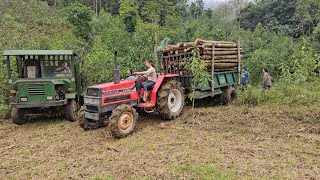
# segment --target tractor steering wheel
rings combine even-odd
[[[147,77],[142,75],[138,75],[138,78],[141,79],[139,80],[143,82],[147,80]]]

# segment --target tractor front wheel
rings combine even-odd
[[[104,126],[104,119],[99,119],[98,121],[89,119],[85,117],[85,110],[84,106],[82,106],[79,111],[78,114],[78,120],[79,126],[83,128],[85,130],[97,129],[98,128]]]
[[[11,116],[13,123],[17,124],[18,125],[22,125],[26,123],[27,121],[28,120],[24,117],[24,113],[23,110],[15,107],[12,107],[11,112]]]
[[[166,119],[170,120],[180,116],[181,113],[183,109],[185,101],[184,89],[181,85],[181,83],[175,80],[172,80],[165,82],[160,88],[157,95],[157,109],[164,117]]]
[[[66,106],[66,119],[69,121],[73,122],[77,120],[78,117],[77,108],[78,110],[77,106],[77,102],[73,99],[71,100],[69,100]]]
[[[136,126],[136,122],[138,118],[138,113],[136,113],[136,111],[132,106],[125,104],[121,104],[123,105],[119,105],[116,109],[113,110],[111,115],[109,119],[110,123],[110,126],[112,134],[117,138],[122,138],[127,136],[133,132]]]

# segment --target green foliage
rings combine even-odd
[[[293,83],[298,85],[299,84],[305,82],[314,75],[315,69],[319,68],[319,64],[315,61],[316,57],[314,57],[313,50],[310,43],[309,43],[304,39],[294,48],[293,53],[289,58],[288,61],[282,64],[282,72],[281,76],[282,80],[287,82],[288,83]]]
[[[73,28],[74,34],[78,37],[82,38],[85,40],[89,40],[91,29],[90,22],[92,18],[92,12],[90,8],[79,3],[72,3],[67,7],[65,8],[65,12],[67,20],[74,26]]]
[[[120,15],[123,20],[123,21],[126,26],[126,30],[129,32],[133,32],[135,31],[135,27],[139,18],[138,11],[138,7],[135,2],[136,1],[128,0],[120,0],[120,7],[119,11]]]
[[[307,0],[309,1],[301,0],[263,0],[256,3],[252,3],[241,11],[241,27],[246,29],[250,29],[253,31],[260,22],[269,29],[273,31],[280,32],[291,36],[295,38],[298,38],[304,35],[311,35],[313,28],[319,23],[320,3],[318,0]]]
[[[263,105],[274,106],[281,106],[285,105],[296,106],[309,106],[316,105],[320,103],[320,92],[317,90],[320,88],[320,84],[318,78],[313,78],[308,81],[297,85],[290,82],[286,82],[282,81],[277,83],[268,91],[263,91],[257,87],[253,86],[250,86],[247,91],[239,93],[238,100],[238,105],[257,106]]]
[[[262,79],[262,70],[264,67],[268,67],[270,73],[274,80],[279,79],[281,74],[281,65],[286,64],[291,53],[293,52],[294,44],[293,40],[284,35],[280,33],[276,33],[268,31],[268,30],[261,26],[258,26],[256,30],[252,33],[246,34],[242,37],[242,45],[246,53],[249,57],[244,60],[244,65],[248,67],[250,74],[251,81],[255,84],[259,84]]]
[[[211,82],[210,74],[207,72],[206,65],[203,61],[201,61],[200,55],[198,50],[193,50],[193,54],[192,58],[189,59],[190,63],[186,64],[185,67],[191,71],[192,75],[192,89],[190,94],[189,95],[190,100],[194,100],[195,92],[198,87],[201,87],[207,84],[209,83],[207,82]]]

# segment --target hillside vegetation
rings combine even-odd
[[[53,49],[57,50],[70,49],[81,56],[81,71],[83,75],[85,86],[111,81],[113,74],[113,53],[117,49],[122,77],[126,76],[127,70],[139,71],[145,68],[144,61],[148,59],[157,60],[156,51],[165,38],[171,44],[182,42],[193,41],[197,38],[222,41],[240,41],[244,51],[243,66],[247,67],[250,74],[249,88],[245,91],[238,90],[238,104],[234,106],[221,106],[204,101],[196,101],[195,109],[186,106],[182,116],[172,121],[166,121],[155,115],[139,115],[137,131],[124,139],[113,139],[108,128],[103,128],[92,131],[83,131],[78,124],[58,119],[34,119],[22,126],[14,125],[7,117],[10,108],[8,104],[7,69],[4,63],[0,62],[0,179],[200,179],[320,179],[320,115],[320,66],[320,0],[314,0],[231,0],[213,9],[206,9],[203,0],[196,0],[191,3],[186,0],[0,0],[0,52],[7,49],[23,49],[34,50]],[[273,85],[270,91],[261,91],[260,85],[263,67],[268,67],[273,81]]]

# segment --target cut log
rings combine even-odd
[[[238,51],[215,51],[215,55],[237,55],[238,53]],[[212,53],[212,51],[203,51],[202,54],[207,55],[211,55]]]
[[[219,60],[222,59],[237,59],[238,57],[238,55],[228,55],[224,56],[215,56],[215,59]],[[242,58],[242,55],[241,56]]]
[[[232,68],[234,68],[238,66],[238,63],[214,63],[214,68],[217,69]],[[211,63],[206,63],[207,68],[211,68]]]
[[[213,50],[218,51],[236,51],[239,49],[235,48],[216,48]],[[200,50],[207,51],[211,51],[212,49],[213,48],[209,48],[205,47],[207,48],[203,48]],[[241,51],[244,49],[240,48],[240,52]]]
[[[214,60],[215,63],[238,63],[238,60],[234,59],[226,59],[222,60]],[[202,60],[206,63],[210,63],[213,61],[211,60]]]
[[[198,45],[207,44],[205,43],[212,44],[234,44],[234,42],[222,41],[213,41],[203,40],[198,38],[195,40],[195,44]]]
[[[186,47],[191,47],[195,46],[195,43],[193,42],[187,42],[183,43],[183,46]]]
[[[215,48],[236,48],[237,46],[237,44],[215,44]],[[212,44],[204,43],[206,44],[202,44],[201,47],[204,48],[212,48],[213,45]]]
[[[233,43],[234,44],[215,44],[215,48],[237,48],[237,44]],[[203,48],[212,48],[213,44],[209,43],[205,43],[200,46]]]
[[[228,59],[232,59],[237,60],[238,56],[236,55],[228,55],[224,56],[215,56],[215,60]],[[206,60],[211,60],[212,58],[212,56],[210,55],[203,55],[202,54],[201,59]]]
[[[179,42],[175,45],[178,47],[182,47],[184,43],[183,42]]]
[[[238,46],[235,44],[216,44],[215,47],[218,48],[235,48]]]

